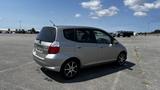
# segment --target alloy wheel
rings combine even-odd
[[[117,61],[119,65],[121,65],[125,64],[126,58],[126,54],[125,53],[121,53],[119,56]]]
[[[74,77],[78,72],[78,69],[79,67],[77,63],[78,62],[72,61],[68,62],[67,62],[64,67],[64,71],[63,69],[65,77],[70,78]]]

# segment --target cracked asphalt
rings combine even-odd
[[[126,46],[128,50],[128,56],[127,63],[123,66],[120,67],[113,64],[106,64],[98,66],[90,67],[86,68],[82,70],[79,76],[74,79],[70,80],[64,80],[60,77],[58,73],[42,68],[33,61],[32,56],[32,51],[34,40],[36,35],[19,35],[15,34],[11,35],[7,35],[0,34],[0,90],[159,90],[160,88],[160,36],[140,36],[128,38],[118,38],[118,40]]]

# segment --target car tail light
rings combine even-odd
[[[48,54],[55,54],[59,53],[60,49],[60,47],[59,42],[54,42],[49,46],[48,50]]]

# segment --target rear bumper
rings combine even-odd
[[[35,52],[33,52],[33,58],[35,62],[41,66],[46,68],[49,69],[59,72],[60,72],[61,63],[60,60],[52,59],[48,58],[44,57],[46,58],[42,58],[38,56],[37,56]]]

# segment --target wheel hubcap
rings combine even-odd
[[[72,61],[70,62],[65,65],[64,72],[67,77],[72,77],[77,74],[78,66],[76,62]]]
[[[121,54],[119,57],[119,63],[122,64],[124,63],[126,59],[126,55],[125,54]]]

